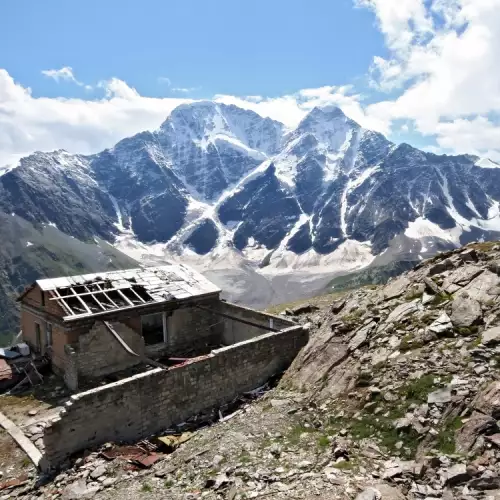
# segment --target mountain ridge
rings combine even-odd
[[[301,272],[339,274],[394,260],[420,260],[443,250],[481,239],[500,238],[500,165],[471,155],[447,156],[424,152],[404,143],[397,145],[378,133],[363,128],[335,106],[313,108],[292,131],[278,122],[233,105],[202,101],[177,107],[157,130],[143,132],[120,141],[113,147],[93,155],[73,155],[61,150],[30,155],[0,176],[0,210],[13,213],[34,224],[53,224],[66,234],[87,242],[99,237],[146,264],[176,258],[207,271],[237,269],[268,276]]]

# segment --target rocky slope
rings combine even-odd
[[[274,277],[309,271],[323,278],[308,293],[323,288],[333,275],[368,266],[386,266],[395,261],[416,262],[437,252],[473,241],[500,237],[500,164],[471,156],[441,156],[424,152],[405,144],[395,145],[379,134],[362,128],[335,106],[313,109],[294,130],[288,130],[280,123],[239,108],[211,102],[198,102],[177,107],[157,131],[139,133],[96,155],[85,156],[59,151],[33,154],[5,171],[0,178],[0,209],[15,214],[32,223],[52,224],[67,234],[85,242],[99,236],[146,263],[178,258],[211,273],[210,277],[229,290],[231,298],[249,303],[233,284],[236,280],[243,288],[256,287],[265,299],[254,306],[282,300],[281,287],[272,283]],[[308,292],[298,289],[299,297]]]
[[[86,454],[44,487],[34,490],[32,483],[17,491],[19,496],[36,494],[38,498],[114,498],[225,499],[238,500],[246,498],[353,500],[500,499],[500,289],[500,243],[481,243],[437,256],[384,286],[370,286],[282,308],[282,313],[310,325],[311,339],[275,388],[241,399],[239,407],[222,408],[223,421],[218,410],[190,422],[216,422],[195,432],[191,439],[148,469],[135,469],[125,460],[106,461],[97,451]]]

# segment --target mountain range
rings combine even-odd
[[[417,261],[443,250],[476,240],[500,239],[500,164],[472,155],[451,156],[428,153],[405,144],[396,145],[377,132],[364,129],[335,106],[313,108],[292,131],[283,124],[232,105],[203,101],[176,107],[158,130],[141,132],[96,155],[71,154],[65,151],[37,152],[0,171],[0,212],[39,229],[51,227],[63,238],[71,238],[102,249],[106,241],[131,258],[114,253],[118,261],[155,263],[170,259],[184,261],[201,269],[211,278],[225,286],[231,298],[256,305],[297,297],[324,286],[333,276],[366,267],[385,265],[398,261]],[[12,240],[21,236],[10,234]]]

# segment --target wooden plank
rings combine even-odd
[[[135,304],[127,297],[125,295],[121,290],[116,290],[129,305],[134,306]]]
[[[57,297],[49,299],[50,300],[58,300],[66,311],[68,313],[73,316],[75,316],[75,313],[71,308],[61,296]],[[52,295],[54,295],[54,292],[58,295],[59,295],[56,289],[54,291],[50,291],[48,292]]]
[[[75,297],[76,297],[87,311],[88,313],[92,313],[91,309],[88,306],[81,298],[71,286],[70,289]]]
[[[133,292],[142,303],[146,303],[146,301],[132,288],[128,289]]]

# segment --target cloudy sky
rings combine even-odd
[[[433,152],[474,153],[500,160],[500,0],[291,0],[236,2],[232,0],[171,0],[87,0],[81,3],[64,0],[3,0],[0,7],[0,166],[15,162],[20,157],[36,150],[65,149],[72,152],[91,153],[113,145],[118,140],[142,130],[157,128],[175,106],[188,100],[209,99],[240,105],[294,127],[312,106],[335,103],[363,126],[382,132],[396,142],[404,141]]]

